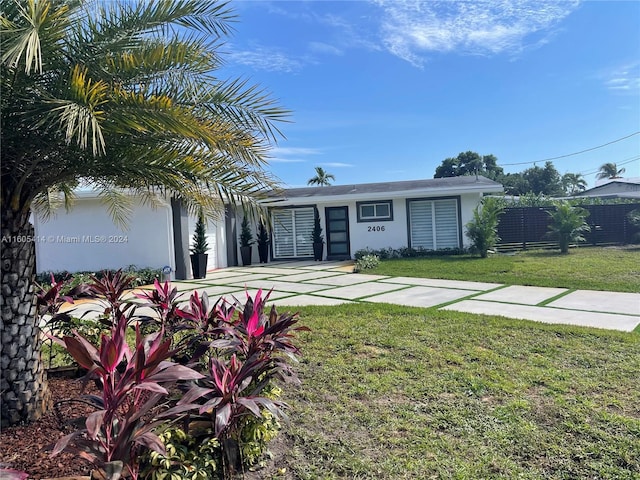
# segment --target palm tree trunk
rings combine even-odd
[[[41,355],[41,344],[40,329],[37,323],[34,291],[35,257],[34,228],[29,221],[29,213],[15,212],[3,204],[1,220],[2,246],[0,272],[0,283],[1,287],[0,306],[1,315],[0,324],[1,335],[0,348],[0,389],[2,408],[0,423],[3,426],[13,425],[23,421],[33,421],[40,417],[46,406],[47,393],[46,382]]]

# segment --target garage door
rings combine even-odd
[[[460,248],[459,235],[458,199],[425,200],[409,200],[410,244],[411,248],[424,248],[430,250],[453,248]]]

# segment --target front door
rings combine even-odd
[[[341,260],[350,259],[349,225],[348,214],[348,207],[325,207],[327,240],[327,260]]]

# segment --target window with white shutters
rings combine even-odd
[[[301,208],[273,210],[272,214],[274,247],[273,245],[274,258],[285,258],[313,256],[313,251],[312,234],[314,219],[314,210],[311,206],[310,208]]]
[[[422,248],[433,250],[459,247],[458,199],[453,199],[425,200],[417,200],[409,201],[410,243],[412,248]]]

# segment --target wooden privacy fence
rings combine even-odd
[[[548,236],[548,227],[550,220],[548,212],[556,207],[510,207],[503,210],[498,227],[498,233],[501,239],[497,246],[497,250],[504,251],[537,248],[557,248],[557,243]],[[631,225],[627,217],[628,213],[640,207],[640,203],[630,204],[583,205],[581,207],[590,212],[586,220],[592,230],[583,234],[588,245],[611,245],[632,243],[639,229]]]

